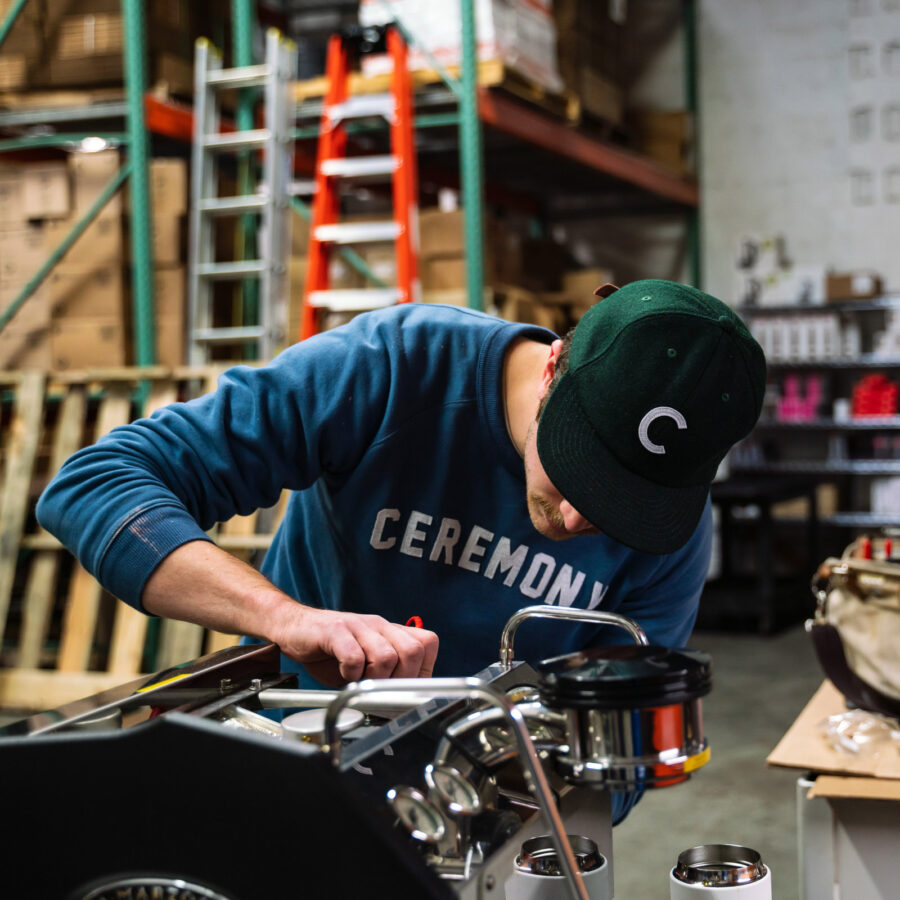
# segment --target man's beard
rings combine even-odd
[[[536,509],[531,510],[532,523],[541,534],[553,540],[562,540],[571,536],[566,533],[565,522],[559,510],[538,495],[531,493],[529,497],[530,502]],[[540,514],[546,517],[547,522],[540,521]]]

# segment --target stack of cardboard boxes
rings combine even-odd
[[[61,173],[55,166],[41,163],[24,172],[22,166],[3,166],[0,170],[0,315],[7,312],[43,260],[44,233],[42,226],[46,216],[61,216],[67,214],[69,201],[68,186],[64,168]],[[50,315],[46,288],[42,286],[16,313],[0,333],[0,368],[46,368],[49,364]],[[60,191],[60,175],[66,190]]]
[[[125,365],[127,344],[124,291],[122,213],[123,208],[122,191],[118,191],[105,205],[85,232],[51,272],[44,284],[51,322],[49,368],[63,370],[95,366]],[[59,170],[60,192],[68,190],[70,199],[64,215],[47,220],[44,224],[44,257],[48,256],[70,232],[75,223],[88,211],[119,168],[120,163],[117,151],[107,150],[99,153],[73,153],[66,162],[55,163]],[[24,165],[26,173],[32,165]]]
[[[128,218],[123,219],[123,191],[115,194],[0,333],[0,367],[7,369],[37,369],[58,370],[119,366],[131,363],[132,327],[127,232]],[[7,165],[0,168],[0,313],[6,311],[40,267],[90,208],[121,166],[117,151],[107,150],[96,153],[72,153],[67,160]],[[157,321],[157,360],[169,366],[183,363],[185,303],[184,232],[187,186],[186,161],[179,159],[157,159],[150,166]]]
[[[582,110],[590,116],[612,125],[620,125],[623,118],[624,93],[622,78],[625,22],[622,10],[626,8],[624,3],[598,3],[593,0],[553,0],[553,14],[557,35],[557,55],[559,70],[566,89],[579,98]]]
[[[0,90],[54,90],[123,83],[124,28],[120,0],[27,0],[4,44],[0,67]],[[193,40],[209,22],[202,9],[205,4],[186,0],[155,0],[145,5],[149,75],[151,82],[163,79],[190,93]],[[14,0],[0,0],[0,22],[13,6]]]
[[[160,365],[177,366],[186,362],[186,271],[188,171],[186,161],[179,158],[159,158],[151,161],[149,171],[152,212],[153,262],[155,296],[156,360]]]

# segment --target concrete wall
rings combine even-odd
[[[874,269],[882,274],[888,287],[900,288],[900,256],[896,246],[900,230],[900,0],[700,0],[698,6],[700,154],[705,287],[726,299],[735,293],[735,258],[739,241],[746,236],[784,235],[789,256],[800,266],[826,265],[839,270]]]

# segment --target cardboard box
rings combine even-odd
[[[420,275],[423,292],[442,291],[466,288],[466,261],[464,257],[425,257],[420,260]]]
[[[44,248],[44,231],[40,224],[24,222],[20,229],[0,231],[0,281],[21,286],[28,282],[36,273],[44,261],[47,255]]]
[[[0,331],[2,335],[9,327],[23,333],[49,328],[51,317],[50,313],[49,296],[46,285],[40,285],[19,307],[7,325]],[[11,284],[0,281],[0,314],[5,313],[13,302],[18,298],[23,288],[22,284]]]
[[[124,254],[124,240],[122,222],[119,217],[97,216],[85,230],[57,265],[55,269],[77,272],[83,272],[102,267],[122,265]],[[45,257],[54,251],[70,233],[77,220],[73,215],[67,218],[45,222],[43,230],[43,240]]]
[[[72,200],[68,170],[64,162],[34,163],[23,166],[22,172],[23,184],[22,196],[25,218],[30,219],[58,218],[67,216],[72,209]]]
[[[29,0],[21,9],[11,30],[7,35],[2,45],[2,54],[4,59],[10,54],[20,54],[24,57],[32,57],[40,52],[41,42],[41,32],[40,28],[41,16],[40,4],[34,0]],[[0,0],[0,22],[4,22],[16,0]]]
[[[24,212],[23,185],[20,165],[5,163],[0,159],[0,231],[24,227],[26,220]]]
[[[611,124],[619,125],[623,122],[624,98],[621,88],[606,76],[595,69],[593,63],[579,64],[575,92],[579,98],[584,111]]]
[[[685,176],[690,174],[692,170],[690,156],[694,140],[693,117],[685,110],[666,111],[662,110],[637,110],[629,113],[628,120],[633,136],[635,146],[641,153],[658,162],[679,175]]]
[[[123,82],[123,63],[124,29],[120,5],[101,0],[95,3],[54,0],[43,5],[44,11],[41,21],[41,57],[30,59],[26,77],[27,87],[36,89]],[[148,66],[150,81],[154,79],[154,63],[158,52],[177,54],[189,61],[192,55],[192,42],[198,31],[197,26],[204,17],[200,10],[193,16],[193,7],[186,0],[170,1],[145,4]]]
[[[183,315],[157,314],[155,321],[156,362],[160,365],[175,367],[185,364],[186,360],[186,324]]]
[[[123,20],[120,13],[110,13],[97,12],[87,15],[66,16],[60,23],[57,35],[55,50],[56,57],[61,60],[82,59],[121,53],[124,44],[123,31]]]
[[[562,292],[589,305],[593,305],[599,298],[594,296],[594,290],[601,285],[614,282],[613,274],[611,270],[603,268],[590,268],[565,272],[562,277]]]
[[[805,519],[809,513],[809,504],[807,498],[799,497],[794,499],[773,504],[771,508],[772,517],[778,519]],[[834,515],[838,508],[838,492],[835,484],[821,484],[816,487],[816,497],[817,515],[821,517]]]
[[[85,319],[93,320],[99,317],[123,322],[124,306],[123,273],[118,264],[82,271],[54,270],[47,279],[52,316],[54,320]]]
[[[891,799],[886,792],[894,790],[898,784],[889,782],[883,789],[881,779],[900,779],[900,755],[889,741],[882,751],[875,749],[865,754],[853,754],[835,749],[823,738],[822,724],[831,716],[846,712],[844,697],[830,681],[824,681],[818,690],[767,759],[767,764],[841,776],[861,776],[869,779],[869,797]]]
[[[187,274],[184,266],[164,269],[157,269],[154,274],[154,295],[155,310],[157,317],[164,317],[179,318],[183,324],[186,319]]]
[[[121,163],[118,150],[104,150],[93,153],[73,153],[68,160],[72,178],[73,198],[73,213],[77,219],[83,216],[93,205],[101,193],[120,169]],[[112,196],[100,212],[97,217],[122,217],[124,186]]]
[[[883,291],[883,283],[881,277],[875,273],[863,271],[840,273],[831,272],[827,273],[825,291],[827,302],[837,302],[872,299],[881,295]]]
[[[462,209],[449,212],[433,209],[428,209],[420,211],[419,220],[420,252],[422,257],[439,255],[446,256],[462,256],[465,251],[465,217]]]
[[[188,180],[187,161],[179,158],[156,158],[151,161],[149,167],[149,179],[152,207],[155,215],[164,214],[171,216],[186,214],[188,209]]]
[[[152,251],[154,263],[158,266],[177,266],[184,261],[187,239],[187,223],[186,216],[180,214],[172,215],[168,214],[164,211],[157,213],[155,207],[152,219]]]
[[[26,58],[25,54],[5,53],[0,58],[0,90],[18,90],[25,86],[26,80]]]
[[[300,332],[300,326],[307,269],[307,258],[304,254],[290,257],[289,266],[288,322],[287,326],[286,343],[288,345],[297,340]]]
[[[125,332],[121,319],[98,317],[95,318],[69,319],[54,322],[51,328],[50,342],[51,364],[54,369],[65,370],[125,365],[127,359]]]
[[[51,369],[50,335],[49,326],[42,329],[30,329],[17,327],[14,320],[0,331],[0,369],[5,371],[35,369],[46,370]]]

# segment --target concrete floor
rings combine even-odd
[[[800,771],[767,768],[764,760],[823,680],[809,639],[800,625],[766,638],[754,634],[696,632],[688,646],[713,655],[713,691],[703,702],[704,726],[711,749],[711,761],[684,784],[647,793],[629,818],[614,830],[615,900],[669,900],[668,874],[681,851],[702,843],[738,843],[756,849],[772,870],[774,900],[799,900],[795,804],[795,784]]]

